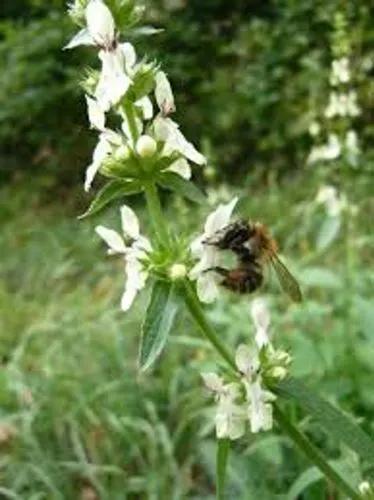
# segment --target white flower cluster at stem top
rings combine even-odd
[[[343,119],[346,123],[342,132],[329,132],[327,136],[327,142],[314,146],[311,151],[307,160],[309,164],[333,161],[343,156],[350,165],[357,167],[360,151],[357,134],[350,123],[350,121],[360,115],[361,111],[357,101],[357,92],[353,89],[348,89],[347,86],[351,84],[351,74],[350,65],[348,57],[343,57],[332,61],[330,76],[330,84],[332,88],[327,106],[324,112],[324,117],[332,124],[337,120]],[[317,138],[321,133],[321,125],[317,122],[312,122],[308,130],[312,136]]]
[[[176,109],[171,86],[165,73],[154,64],[147,63],[143,60],[138,63],[135,50],[132,44],[120,41],[114,18],[108,6],[101,0],[89,0],[84,11],[86,26],[78,32],[65,48],[71,49],[83,44],[96,47],[101,65],[100,74],[86,97],[90,126],[99,132],[99,140],[94,152],[92,162],[86,172],[85,189],[89,190],[96,174],[110,160],[124,161],[132,155],[148,159],[157,153],[160,157],[173,159],[167,165],[167,170],[178,174],[187,179],[191,177],[190,162],[200,165],[206,164],[206,160],[184,136],[176,123],[168,116]],[[106,114],[111,111],[121,120],[121,130],[111,130],[106,125]],[[145,75],[150,79],[149,86],[140,96],[135,95],[135,83]],[[154,117],[154,108],[150,93],[154,88],[154,99],[160,112]]]
[[[252,302],[251,313],[255,326],[256,331],[254,345],[250,347],[241,343],[237,349],[235,359],[238,376],[229,380],[212,372],[202,373],[202,377],[207,388],[213,393],[217,404],[215,419],[216,434],[219,439],[228,438],[234,440],[242,436],[245,432],[248,421],[252,433],[269,430],[273,427],[273,411],[272,404],[277,397],[265,387],[265,382],[270,381],[274,382],[284,379],[287,374],[287,369],[291,361],[289,354],[284,351],[274,349],[269,339],[270,318],[266,302],[262,298],[257,298]]]

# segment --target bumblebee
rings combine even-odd
[[[295,279],[277,255],[278,247],[276,242],[270,235],[266,226],[258,222],[254,223],[240,220],[223,228],[210,238],[204,241],[204,244],[213,245],[222,250],[231,250],[236,256],[239,264],[233,269],[227,269],[219,266],[208,269],[221,275],[223,279],[221,284],[228,289],[242,294],[255,292],[262,285],[264,278],[264,268],[269,264],[275,271],[282,289],[296,302],[300,302],[302,298],[300,287]]]

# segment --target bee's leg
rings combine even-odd
[[[217,273],[221,275],[222,276],[227,277],[229,274],[230,272],[231,271],[222,267],[216,266],[214,267],[213,267],[206,269],[203,271],[204,273],[212,271]]]

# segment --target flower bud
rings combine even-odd
[[[268,373],[269,376],[273,378],[278,380],[282,380],[286,377],[287,373],[287,371],[284,367],[280,366],[275,366],[277,367],[272,368]]]
[[[184,264],[174,263],[169,270],[169,275],[172,280],[174,280],[181,279],[185,277],[187,273],[187,269],[185,265]]]
[[[157,149],[157,144],[155,140],[151,137],[147,135],[143,135],[141,136],[140,136],[136,144],[136,151],[140,157],[145,158],[150,157],[154,155]]]
[[[372,492],[372,489],[370,484],[368,481],[364,481],[360,483],[359,487],[358,487],[361,494],[364,498],[369,498],[369,496]]]

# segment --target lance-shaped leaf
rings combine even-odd
[[[113,200],[122,196],[127,196],[136,194],[142,191],[142,187],[139,181],[135,180],[125,181],[118,180],[114,180],[107,183],[98,193],[92,202],[86,212],[77,218],[82,219],[96,213],[102,209],[109,203]]]
[[[139,358],[139,365],[141,370],[144,371],[152,365],[161,353],[163,349],[174,322],[178,308],[178,303],[176,291],[172,283],[164,281],[156,281],[153,287],[150,300],[145,315],[145,319],[142,326],[142,333]]]
[[[196,203],[201,204],[207,203],[204,194],[191,182],[185,179],[179,175],[171,172],[164,172],[159,176],[158,182],[161,186],[165,188],[173,191]]]
[[[364,460],[371,464],[374,464],[374,441],[357,425],[345,414],[326,400],[320,397],[298,380],[290,378],[279,383],[275,390],[278,394],[293,399],[310,415],[334,438],[339,442],[344,442],[347,446],[353,450]]]

